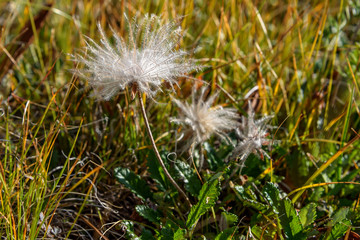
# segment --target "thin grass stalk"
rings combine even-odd
[[[311,182],[316,179],[317,176],[319,175],[332,163],[341,155],[342,155],[345,150],[349,147],[356,141],[360,138],[360,135],[357,135],[351,140],[342,148],[329,159],[319,168],[313,173],[313,174],[305,183],[297,193],[292,200],[292,203],[295,203],[298,199],[304,192],[307,189],[306,186],[310,185]],[[292,193],[295,191],[291,192]]]
[[[163,161],[162,160],[158,150],[155,143],[150,127],[146,113],[140,90],[139,92],[138,90],[138,96],[140,104],[141,111],[142,113],[146,128],[148,134],[154,151],[157,159],[165,174],[171,183],[179,192],[185,199],[190,206],[192,206],[192,205],[189,199],[183,190],[182,190],[171,176],[166,168],[166,167]]]

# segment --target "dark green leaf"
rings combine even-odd
[[[172,239],[177,240],[182,240],[186,238],[184,238],[185,230],[183,229],[178,228],[174,233],[174,238]]]
[[[245,195],[245,190],[243,186],[236,185],[235,187],[234,185],[234,189],[236,194],[240,199],[244,199],[245,198],[244,193]]]
[[[215,203],[220,193],[220,189],[218,177],[220,177],[219,173],[215,175],[212,178],[202,186],[198,199],[199,199],[199,202],[191,208],[186,224],[187,228],[189,229],[193,229],[193,228],[196,224],[202,215],[206,213]]]
[[[272,183],[267,183],[264,187],[263,192],[264,196],[269,203],[273,208],[275,213],[279,213],[279,209],[280,202],[281,196],[280,198],[280,193],[276,185]]]
[[[175,163],[175,169],[183,180],[184,180],[185,188],[192,196],[198,196],[199,192],[201,188],[201,183],[193,169],[186,163],[178,160]]]
[[[311,203],[309,204],[303,208],[301,210],[299,213],[300,220],[302,224],[303,227],[305,227],[313,223],[316,217],[316,205],[315,203]]]
[[[221,214],[221,216],[225,219],[227,226],[228,227],[232,225],[238,221],[238,216],[232,213],[226,212],[228,211],[223,211]]]
[[[129,189],[137,196],[142,199],[145,200],[152,197],[150,189],[146,182],[133,172],[126,168],[123,168],[119,167],[115,169],[115,176],[118,181],[123,184]]]
[[[351,227],[351,222],[349,220],[345,220],[341,222],[337,222],[333,227],[330,233],[326,238],[328,240],[335,240],[339,239],[344,236],[349,227],[350,225]]]
[[[309,196],[309,201],[314,202],[318,202],[323,194],[324,192],[324,188],[315,188],[311,193],[310,198]]]
[[[263,212],[269,209],[270,208],[266,205],[256,201],[247,199],[245,200],[243,200],[244,207],[245,206],[251,207],[259,211]]]
[[[240,198],[244,206],[248,206],[258,210],[262,212],[269,209],[269,207],[264,204],[252,199],[248,198],[247,193],[246,195],[245,190],[243,186],[238,186],[238,185],[234,187],[236,195]]]
[[[279,208],[280,212],[279,216],[281,224],[288,239],[300,240],[304,240],[306,239],[306,235],[303,231],[303,227],[302,227],[300,219],[296,212],[296,211],[291,202],[289,199],[285,199],[281,201]]]
[[[349,208],[347,207],[342,207],[344,208],[340,208],[334,215],[333,213],[332,219],[329,223],[328,226],[334,226],[335,224],[340,222],[346,219],[347,217],[348,212],[349,214]]]
[[[237,185],[235,186],[234,187],[236,191],[235,192],[240,199],[244,199],[257,200],[256,194],[252,191],[251,187],[246,188],[246,189],[242,186]]]
[[[150,221],[151,222],[155,224],[159,224],[161,223],[160,221],[161,217],[159,213],[151,208],[147,206],[143,205],[137,205],[135,208],[138,213],[143,217]]]

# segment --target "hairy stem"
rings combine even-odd
[[[162,160],[158,150],[155,143],[149,124],[144,105],[141,94],[142,93],[138,92],[138,95],[142,113],[144,120],[146,128],[148,134],[154,151],[157,159],[164,172],[166,176],[172,184],[185,199],[188,203],[191,207],[192,205],[189,199],[182,189],[178,186],[174,179],[172,178]]]

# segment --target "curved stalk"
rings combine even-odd
[[[165,165],[161,158],[161,157],[155,143],[150,127],[146,113],[140,90],[139,92],[138,90],[138,96],[142,113],[144,120],[146,128],[148,134],[154,151],[157,159],[164,172],[166,176],[172,184],[179,192],[185,199],[191,207],[192,205],[189,199],[182,189],[179,187],[175,181],[171,176],[167,170]]]

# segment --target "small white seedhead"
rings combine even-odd
[[[248,156],[252,153],[262,157],[265,156],[270,159],[272,158],[268,154],[262,147],[265,145],[269,145],[273,142],[268,137],[269,134],[268,129],[275,128],[267,123],[273,118],[273,115],[265,116],[259,119],[255,120],[255,114],[250,101],[247,102],[249,107],[248,112],[248,117],[242,116],[240,125],[236,130],[236,134],[239,139],[238,144],[230,155],[230,157],[239,157],[240,162],[244,162]]]
[[[128,36],[127,41],[112,30],[115,44],[111,44],[99,23],[98,28],[101,39],[98,45],[93,39],[86,37],[86,47],[81,54],[74,56],[73,60],[84,64],[86,68],[77,70],[76,71],[79,75],[87,80],[94,90],[94,95],[99,99],[109,100],[121,90],[127,88],[145,93],[150,97],[154,97],[159,90],[161,91],[161,86],[164,81],[169,83],[173,88],[173,84],[177,84],[177,77],[186,77],[186,73],[190,72],[199,68],[194,62],[186,58],[188,54],[184,51],[178,49],[179,42],[182,37],[182,29],[174,22],[170,22],[163,25],[159,16],[153,15],[145,15],[143,19],[139,22],[135,17],[132,22],[126,18],[128,25]]]
[[[223,139],[227,139],[227,132],[230,131],[238,126],[238,121],[239,117],[235,108],[224,108],[219,105],[212,107],[213,102],[218,95],[218,93],[211,96],[206,100],[204,98],[205,88],[202,88],[199,96],[197,97],[195,86],[192,92],[192,101],[190,105],[187,101],[184,103],[174,98],[173,101],[180,109],[180,116],[171,120],[173,122],[183,125],[183,127],[181,134],[182,138],[181,141],[188,141],[182,148],[183,151],[187,150],[191,146],[195,146],[204,142],[209,139],[212,135],[216,135]]]

